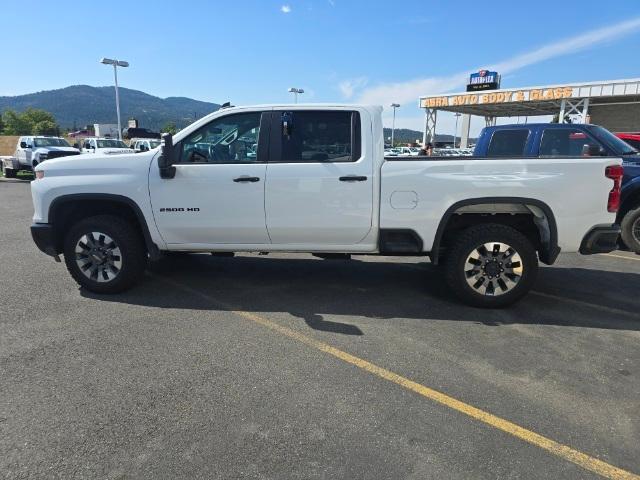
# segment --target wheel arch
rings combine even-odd
[[[618,213],[617,218],[618,224],[622,219],[629,211],[634,209],[640,206],[640,177],[635,177],[626,187],[623,191],[623,196],[621,206]]]
[[[541,261],[546,264],[553,264],[560,252],[558,244],[558,237],[557,224],[552,210],[547,204],[539,200],[525,197],[481,197],[479,198],[467,199],[459,201],[451,205],[445,212],[437,228],[430,254],[432,262],[436,264],[440,263],[446,242],[446,234],[452,226],[452,220],[457,213],[467,207],[479,207],[483,205],[493,205],[526,207],[531,215],[533,224],[537,233],[537,247]],[[477,211],[469,212],[460,212],[466,215],[474,215],[473,224],[488,223],[498,223],[512,226],[513,222],[505,220],[514,215],[510,213],[504,214],[488,210],[484,213],[481,208]],[[542,213],[541,217],[537,215],[534,209],[538,209]]]
[[[158,257],[160,253],[158,246],[153,242],[145,216],[137,203],[129,197],[115,194],[93,193],[66,194],[56,198],[50,204],[48,214],[48,223],[53,225],[55,248],[58,253],[62,252],[62,247],[64,235],[72,221],[76,221],[91,216],[103,214],[111,214],[129,219],[138,229],[144,241],[148,253],[152,259]]]

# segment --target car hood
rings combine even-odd
[[[99,148],[96,150],[96,154],[104,154],[108,155],[119,154],[132,154],[136,152],[132,149],[126,148],[119,148],[115,147],[117,148]]]
[[[135,172],[145,172],[146,177],[151,160],[158,154],[158,151],[151,152],[137,153],[129,153],[116,155],[100,153],[89,153],[72,156],[62,157],[56,158],[39,164],[35,169],[37,171],[45,171],[45,177],[56,176],[87,176],[112,175],[125,174]]]
[[[70,152],[78,152],[80,151],[76,148],[72,147],[50,146],[48,147],[37,147],[34,151],[34,153],[45,153],[53,151]]]

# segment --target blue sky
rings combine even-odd
[[[401,103],[396,125],[420,129],[422,114],[417,105],[418,95],[463,90],[460,79],[481,67],[500,66],[503,87],[512,87],[640,77],[640,0],[595,1],[541,0],[535,2],[402,0],[392,2],[353,0],[144,1],[72,2],[61,1],[3,0],[0,10],[5,49],[0,50],[0,95],[15,95],[79,84],[112,85],[112,70],[97,62],[101,56],[126,59],[132,67],[120,71],[120,85],[160,96],[185,96],[219,103],[230,100],[234,105],[291,101],[288,86],[305,88],[305,102],[338,102]],[[452,130],[450,119],[442,118],[440,131]]]

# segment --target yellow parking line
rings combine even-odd
[[[633,257],[622,255],[616,254],[612,254],[608,253],[610,254],[600,254],[602,255],[612,257],[620,258],[629,260],[640,261],[640,256]]]
[[[389,381],[424,397],[477,420],[547,451],[554,455],[573,463],[585,469],[610,479],[621,480],[640,480],[640,476],[628,471],[619,468],[534,432],[433,389],[425,386],[372,363],[270,320],[255,313],[235,309],[213,297],[196,290],[190,287],[166,278],[161,278],[161,280],[185,291],[205,299],[241,317],[263,326],[286,337],[296,340],[319,351],[323,352],[385,380]]]

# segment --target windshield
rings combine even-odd
[[[34,147],[48,147],[53,146],[66,147],[70,147],[69,143],[65,140],[61,138],[34,138],[33,143]]]
[[[638,151],[623,140],[619,138],[604,128],[599,126],[595,126],[590,128],[591,133],[598,139],[611,147],[616,155],[629,155],[638,154]]]
[[[100,148],[128,148],[126,144],[122,141],[114,139],[108,139],[104,140],[97,140],[97,147]]]
[[[150,148],[151,149],[157,148],[161,144],[160,140],[151,140],[150,142],[149,140]]]

